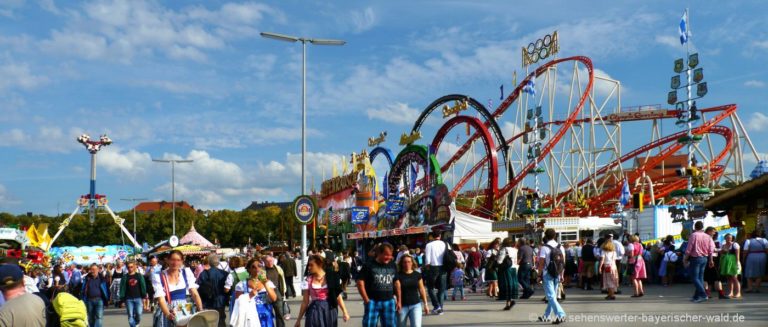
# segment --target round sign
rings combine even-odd
[[[294,210],[294,214],[298,221],[303,224],[309,224],[315,217],[317,213],[315,201],[309,196],[304,195],[297,197],[294,201],[293,206]]]
[[[179,242],[179,240],[177,236],[176,235],[172,235],[169,240],[169,244],[171,247],[175,247],[178,246]]]

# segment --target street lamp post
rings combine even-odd
[[[176,205],[175,196],[175,164],[180,163],[191,163],[195,161],[189,160],[167,159],[152,159],[152,161],[162,163],[171,163],[172,173],[172,217],[173,223],[172,232],[174,237],[176,234],[175,226],[176,228],[175,219],[175,203]]]
[[[145,198],[123,198],[122,201],[128,201],[134,203],[132,211],[133,211],[133,236],[135,240],[137,236],[136,229],[136,206],[134,202],[148,200]]]
[[[316,45],[323,45],[340,46],[346,44],[346,40],[320,39],[303,37],[299,37],[280,34],[267,32],[263,32],[259,34],[266,38],[294,43],[298,41],[302,43],[302,120],[301,137],[302,141],[301,170],[301,194],[305,196],[305,168],[306,146],[306,136],[305,132],[306,128],[306,42]],[[302,236],[301,245],[302,255],[301,266],[302,272],[307,262],[307,229],[306,224],[302,224]]]

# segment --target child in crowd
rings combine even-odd
[[[463,270],[463,264],[457,261],[456,267],[451,274],[451,284],[453,287],[453,291],[452,300],[455,301],[457,292],[460,294],[461,300],[466,300],[464,293],[464,280],[465,274]]]

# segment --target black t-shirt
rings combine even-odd
[[[140,283],[138,279],[144,277],[137,273],[132,275],[127,275],[126,285],[126,289],[125,298],[130,299],[141,298],[141,287]]]
[[[419,282],[421,279],[421,274],[414,271],[409,274],[401,273],[397,273],[396,279],[400,282],[401,294],[402,298],[401,301],[403,306],[407,306],[414,305],[420,303],[420,295]]]
[[[375,260],[372,260],[365,264],[361,272],[361,275],[365,283],[365,288],[369,299],[377,301],[385,301],[393,299],[394,295],[394,280],[396,273],[396,267],[394,263],[382,264]]]
[[[594,253],[594,247],[591,245],[587,244],[582,247],[581,256],[582,256],[582,260],[586,262],[593,262],[597,261],[595,256]]]

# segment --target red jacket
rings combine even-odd
[[[482,259],[480,252],[475,251],[477,252],[470,252],[468,255],[466,266],[470,268],[480,268]]]

